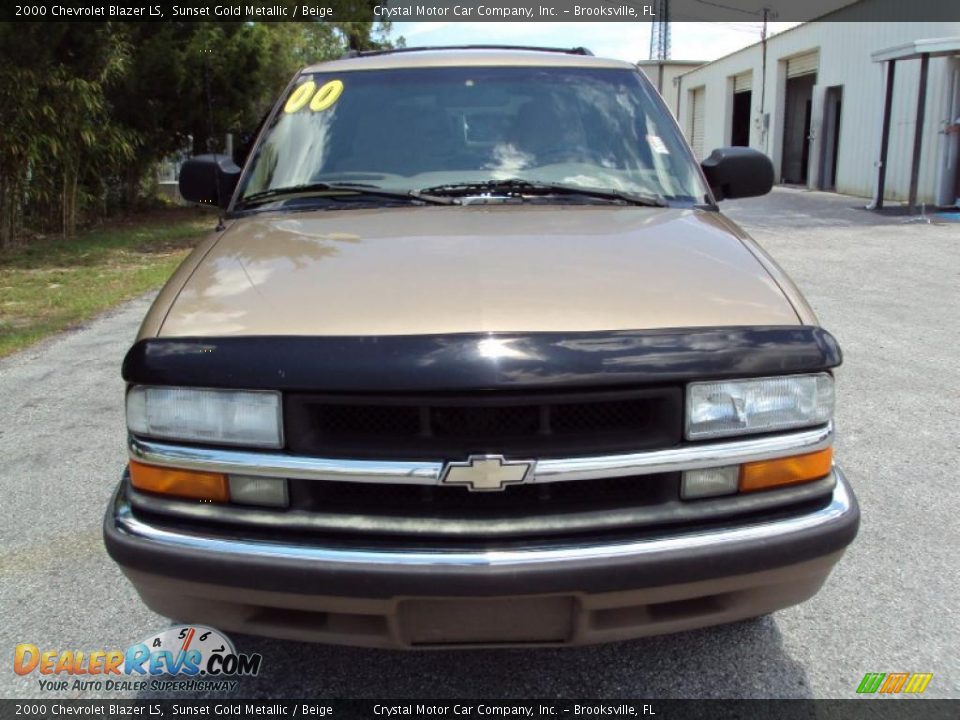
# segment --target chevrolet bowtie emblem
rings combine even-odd
[[[464,462],[448,462],[440,479],[443,485],[466,485],[470,491],[502,491],[507,484],[522,483],[531,476],[535,462],[506,460],[502,455],[472,455]]]

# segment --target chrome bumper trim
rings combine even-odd
[[[737,464],[817,451],[829,447],[833,439],[833,428],[831,423],[818,428],[785,434],[717,443],[688,445],[676,448],[622,455],[540,460],[536,465],[534,482],[546,482],[596,479],[661,473]]]
[[[407,484],[438,484],[442,465],[436,462],[377,461],[342,459],[330,459],[265,452],[184,446],[144,440],[130,436],[128,446],[131,459],[153,465],[191,470],[298,479]]]
[[[695,532],[659,538],[572,546],[533,546],[504,550],[393,550],[333,548],[242,539],[227,539],[159,528],[135,518],[123,487],[117,494],[113,512],[113,524],[120,533],[172,549],[202,551],[205,555],[236,556],[253,556],[278,560],[293,560],[358,569],[364,566],[519,567],[554,566],[561,563],[618,558],[648,558],[655,555],[680,551],[687,552],[709,548],[714,550],[743,543],[762,544],[775,538],[788,540],[791,535],[829,528],[848,519],[849,514],[855,511],[851,493],[843,474],[835,468],[837,482],[829,504],[821,509],[805,515],[730,528]]]
[[[289,455],[280,453],[184,446],[141,439],[131,436],[129,440],[129,454],[132,459],[154,465],[194,470],[296,479],[426,485],[439,485],[444,463],[427,461],[383,461],[321,458]],[[816,451],[827,447],[832,443],[833,427],[829,424],[816,428],[783,434],[715,443],[701,443],[666,449],[628,454],[538,460],[528,483],[538,483],[608,478],[652,474],[742,463]]]

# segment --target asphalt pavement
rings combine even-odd
[[[588,648],[420,652],[374,651],[234,636],[239,651],[264,654],[261,676],[243,681],[235,693],[241,697],[494,697],[695,697],[852,697],[865,672],[933,672],[926,697],[960,697],[959,469],[960,465],[960,225],[910,223],[865,212],[860,199],[779,188],[768,197],[725,204],[724,210],[747,229],[788,271],[844,350],[845,363],[838,373],[837,456],[861,501],[862,523],[859,537],[821,591],[812,601],[765,618],[682,634]],[[36,674],[22,679],[13,673],[13,646],[29,641],[45,649],[122,649],[170,624],[146,609],[104,550],[99,524],[125,461],[121,361],[151,300],[143,298],[0,362],[0,658],[0,697],[124,697],[123,693],[41,693]]]

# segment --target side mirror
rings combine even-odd
[[[215,205],[225,209],[228,205],[235,189],[241,173],[241,168],[237,166],[229,156],[224,154],[200,155],[186,161],[180,169],[179,188],[181,196],[187,201],[207,205]]]
[[[731,199],[758,196],[766,194],[773,188],[774,172],[772,161],[763,153],[748,147],[726,147],[716,149],[700,164],[717,201]]]

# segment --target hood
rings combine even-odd
[[[778,285],[718,213],[688,209],[567,205],[494,205],[486,206],[365,209],[260,215],[235,220],[201,260],[164,313],[159,336],[301,335],[370,336],[487,332],[588,331],[694,327],[798,324],[798,315]]]

